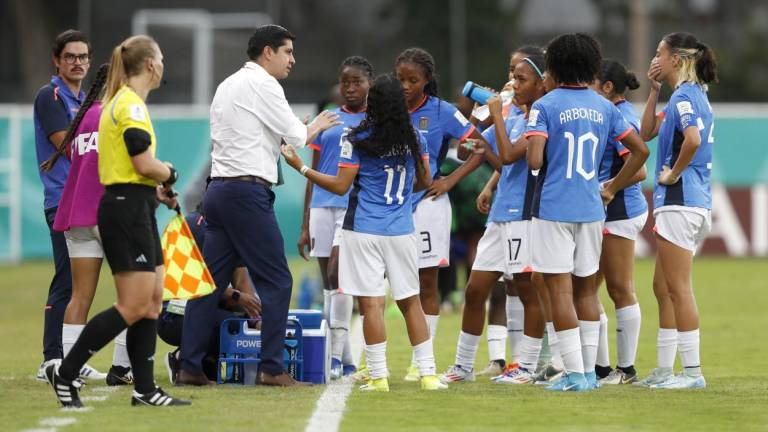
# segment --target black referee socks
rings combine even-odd
[[[59,368],[59,376],[67,380],[73,380],[79,376],[79,372],[83,365],[97,352],[105,346],[121,332],[128,325],[114,306],[96,315],[87,323],[78,339],[67,356],[62,362]]]
[[[147,394],[155,390],[154,373],[154,356],[156,348],[157,330],[157,320],[144,318],[138,321],[128,328],[127,335],[126,345],[133,372],[135,391],[141,394]]]

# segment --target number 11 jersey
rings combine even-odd
[[[378,157],[369,155],[356,149],[352,143],[344,137],[341,148],[339,167],[354,167],[359,169],[353,184],[342,229],[363,233],[386,236],[408,235],[414,232],[412,205],[414,178],[416,169],[413,158],[410,154]],[[420,148],[422,160],[429,160],[426,142],[422,134],[414,130]]]
[[[632,130],[618,109],[609,101],[587,87],[561,87],[552,91],[534,103],[531,109],[525,135],[529,137],[538,135],[547,138],[543,163],[537,177],[532,206],[532,216],[540,219],[562,222],[593,222],[605,219],[605,211],[599,192],[598,172],[601,159],[609,138],[620,140],[627,136]]]

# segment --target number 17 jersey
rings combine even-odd
[[[552,91],[534,103],[531,109],[525,137],[540,135],[547,138],[543,164],[538,175],[532,203],[532,216],[541,219],[560,222],[593,222],[605,219],[605,211],[599,192],[598,172],[601,159],[609,138],[620,140],[627,136],[632,130],[618,109],[609,101],[587,87],[561,87]]]
[[[354,180],[343,225],[343,229],[370,234],[386,236],[395,236],[411,234],[414,230],[412,206],[414,178],[416,168],[413,157],[409,154],[397,156],[371,156],[356,149],[348,139],[343,137],[339,167],[349,167],[358,168],[358,172]],[[429,160],[426,142],[422,134],[414,130],[419,146],[422,160]]]

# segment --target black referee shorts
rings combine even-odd
[[[157,266],[163,265],[163,255],[155,215],[157,205],[155,188],[150,186],[134,184],[107,185],[98,210],[98,226],[105,255],[113,274],[132,271],[143,271],[154,272]]]

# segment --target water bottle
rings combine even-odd
[[[490,115],[489,109],[487,105],[487,100],[491,97],[495,95],[495,93],[480,86],[469,80],[465,85],[462,92],[464,96],[468,97],[482,105],[473,110],[472,115],[474,117],[480,121],[485,121]],[[510,90],[506,91],[502,91],[499,95],[501,97],[503,105],[510,101],[514,96],[514,92]]]

